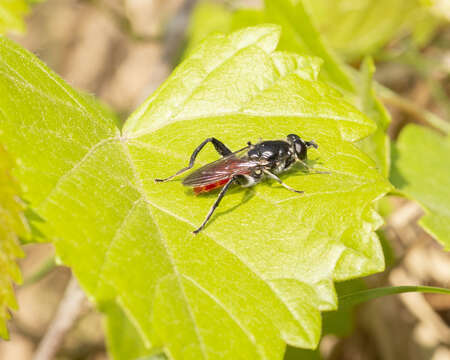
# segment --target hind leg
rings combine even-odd
[[[155,182],[165,182],[172,179],[177,176],[189,170],[194,166],[196,158],[205,145],[210,142],[213,144],[217,152],[223,157],[228,155],[232,153],[232,151],[220,141],[213,137],[204,140],[194,151],[191,156],[190,161],[188,166],[178,171],[173,175],[163,179],[155,179]]]
[[[220,203],[222,199],[231,185],[232,185],[232,183],[236,181],[236,176],[233,176],[225,185],[221,190],[218,197],[210,209],[205,219],[201,225],[201,226],[192,232],[196,234],[202,230]]]

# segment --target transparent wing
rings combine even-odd
[[[227,156],[206,165],[198,169],[192,173],[183,180],[183,185],[194,187],[206,185],[214,183],[218,181],[231,178],[234,175],[247,175],[251,173],[254,168],[258,165],[258,162],[251,160],[246,157],[247,151],[249,147],[248,146]]]

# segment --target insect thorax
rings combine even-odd
[[[276,140],[274,141],[265,141],[255,145],[253,148],[248,151],[248,157],[258,162],[262,168],[263,168],[274,173],[280,173],[288,169],[296,160],[293,149],[292,149],[290,144],[285,141]],[[259,174],[252,174],[252,176],[258,177]]]

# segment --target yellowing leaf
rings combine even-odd
[[[351,105],[333,88],[317,79],[320,60],[275,50],[280,36],[280,27],[265,25],[246,29],[227,35],[214,35],[205,40],[173,73],[170,78],[128,119],[121,134],[110,117],[73,91],[30,54],[4,38],[0,43],[0,124],[4,132],[0,137],[20,160],[19,176],[26,184],[26,195],[33,207],[47,223],[40,229],[55,242],[58,256],[71,267],[90,298],[100,304],[117,300],[152,350],[163,348],[173,359],[282,359],[286,343],[314,349],[320,337],[320,312],[337,307],[333,281],[363,276],[383,269],[384,263],[381,247],[374,231],[382,223],[371,204],[391,188],[379,174],[373,161],[351,143],[369,135],[375,128],[374,123]],[[268,181],[249,189],[234,188],[227,195],[204,231],[195,236],[191,233],[203,220],[217,193],[196,197],[177,180],[157,185],[153,178],[170,175],[185,166],[193,149],[207,137],[214,136],[222,140],[232,149],[239,149],[249,140],[282,139],[291,132],[319,143],[319,149],[310,151],[310,162],[318,169],[328,169],[332,174],[306,175],[299,166],[281,177],[290,185],[306,192],[302,197]],[[198,157],[201,164],[217,159],[218,155],[209,149]]]
[[[12,285],[12,281],[19,284],[22,280],[19,268],[16,263],[16,259],[24,255],[19,244],[18,237],[27,235],[28,229],[23,214],[24,206],[19,197],[20,193],[19,187],[15,179],[11,176],[11,171],[14,164],[2,146],[0,146],[0,337],[7,338],[8,334],[6,323],[10,316],[8,308],[16,310],[17,306]]]

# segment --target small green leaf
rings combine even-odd
[[[387,131],[390,121],[390,117],[387,111],[382,104],[376,97],[373,87],[373,76],[375,67],[371,58],[366,58],[362,64],[361,75],[361,84],[359,94],[361,101],[361,110],[375,122],[377,126],[377,130],[370,136],[358,143],[359,147],[375,161],[380,172],[386,179],[389,175],[390,163],[390,142]]]
[[[393,150],[393,165],[391,177],[391,181],[398,189],[409,197],[419,202],[425,209],[427,213],[421,220],[420,224],[442,244],[446,250],[450,250],[450,163],[447,158],[450,151],[450,139],[448,135],[444,137],[426,128],[415,125],[408,125],[402,131]]]
[[[0,3],[0,34],[10,31],[21,33],[25,32],[25,25],[23,19],[25,15],[29,12],[29,6],[27,0],[2,0]]]
[[[375,128],[374,123],[351,105],[332,87],[317,79],[320,59],[275,51],[280,35],[280,27],[267,25],[245,29],[228,35],[213,35],[200,44],[159,89],[127,121],[121,134],[115,126],[113,119],[66,85],[33,56],[6,39],[0,39],[0,126],[4,130],[0,137],[21,161],[16,175],[26,184],[25,195],[33,207],[46,222],[39,227],[55,243],[57,255],[72,268],[89,297],[101,306],[117,300],[152,350],[164,348],[173,359],[281,359],[287,343],[298,347],[315,348],[320,337],[320,312],[337,307],[333,281],[358,277],[382,270],[384,265],[382,249],[374,231],[382,222],[372,208],[373,202],[390,190],[390,186],[377,171],[374,162],[351,143],[369,135]],[[217,194],[196,197],[178,181],[155,185],[154,178],[169,175],[185,166],[193,149],[207,137],[216,136],[233,149],[241,148],[249,140],[284,138],[290,132],[319,143],[319,149],[310,151],[310,162],[316,169],[327,169],[331,174],[306,175],[299,167],[281,176],[288,184],[305,191],[305,195],[295,195],[268,181],[249,189],[234,188],[226,197],[204,231],[196,236],[191,233],[202,221]],[[218,158],[210,148],[199,156],[200,165]]]
[[[10,317],[8,308],[10,309],[17,310],[17,304],[14,295],[14,291],[12,286],[12,282],[21,283],[22,279],[19,267],[16,263],[16,259],[24,255],[19,243],[18,237],[28,235],[28,229],[23,212],[25,207],[19,197],[20,193],[19,185],[14,178],[11,173],[13,166],[13,162],[2,146],[0,144],[0,337],[4,338],[8,338],[8,332],[6,322]]]

